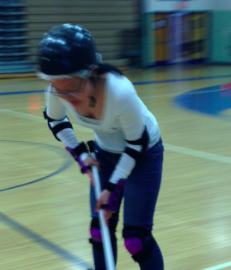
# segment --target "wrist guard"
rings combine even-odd
[[[111,195],[108,202],[107,206],[103,208],[109,211],[117,212],[123,195],[124,185],[125,185],[125,181],[124,179],[120,179],[117,184],[114,184],[109,182],[107,186],[107,190],[111,192]]]
[[[66,147],[66,149],[78,163],[81,169],[81,173],[85,174],[90,168],[91,167],[86,166],[82,160],[80,159],[80,155],[84,153],[88,153],[89,152],[85,143],[83,142],[81,143],[76,147],[74,149],[69,147]]]

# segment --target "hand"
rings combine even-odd
[[[93,159],[90,155],[84,160],[84,164],[87,166],[96,166],[99,171],[100,168],[100,164],[97,160]],[[95,184],[93,174],[91,170],[90,169],[86,171],[86,173],[90,178],[93,186],[95,186]]]
[[[102,207],[103,204],[108,204],[109,199],[111,195],[111,192],[107,190],[103,190],[101,193],[101,194],[97,202],[96,207],[96,212],[99,212]],[[108,227],[108,221],[111,217],[114,212],[115,211],[109,211],[104,209],[103,212],[104,210],[104,215],[105,221]]]

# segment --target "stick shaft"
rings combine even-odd
[[[102,236],[103,244],[105,259],[107,270],[115,270],[115,266],[113,253],[111,243],[110,236],[109,232],[108,227],[105,222],[103,210],[101,209],[99,212],[99,216],[101,232]],[[100,180],[97,167],[96,166],[92,166],[92,170],[94,178],[95,184],[95,194],[97,201],[101,193],[101,189]],[[95,154],[93,153],[90,154],[95,158]]]

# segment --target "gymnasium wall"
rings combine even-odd
[[[214,63],[218,63],[231,64],[231,1],[229,0],[218,0],[220,1],[216,1],[213,12],[212,13],[211,36],[211,53],[210,62]]]
[[[201,63],[206,61],[209,56],[209,46],[210,48],[209,39],[210,35],[209,28],[210,15],[206,12],[162,12],[149,13],[145,13],[142,15],[143,31],[143,48],[142,52],[143,56],[143,61],[142,63],[144,67],[150,66],[158,64],[162,65],[166,64],[185,63]]]
[[[144,0],[143,5],[142,23],[143,27],[143,33],[142,40],[143,48],[142,52],[143,66],[149,66],[161,63],[174,63],[172,60],[174,55],[175,62],[190,62],[189,60],[197,59],[201,58],[204,62],[223,64],[227,64],[231,63],[231,0],[194,0],[188,1],[187,5],[181,9],[176,9],[175,5],[181,1],[149,0]],[[184,16],[190,18],[191,24],[186,25],[185,20],[180,18]],[[174,22],[171,17],[173,13],[179,14],[178,19]],[[192,57],[185,57],[185,50],[193,52]],[[184,41],[186,31],[192,42]],[[199,18],[200,22],[195,22]],[[193,29],[189,30],[190,26]],[[201,52],[199,54],[197,50]]]
[[[231,10],[231,1],[229,0],[220,0],[218,1],[216,0],[214,4],[214,10],[216,11],[220,10],[224,10],[228,11],[226,10]]]
[[[122,31],[132,32],[132,30],[140,27],[140,9],[138,0],[122,0],[118,1],[114,0],[61,0],[25,0],[28,24],[28,43],[32,61],[35,61],[35,57],[38,44],[43,35],[43,33],[55,25],[63,23],[71,23],[78,24],[88,29],[94,37],[96,41],[98,50],[103,56],[103,60],[119,66],[124,66],[127,62],[123,53],[126,39]]]
[[[211,34],[211,53],[210,62],[215,63],[224,63],[228,64],[231,63],[231,11],[228,10],[224,11],[214,11],[211,16],[212,17]],[[225,6],[221,6],[222,10]],[[230,10],[231,8],[231,2],[230,4]]]
[[[209,55],[209,17],[208,12],[214,8],[214,4],[217,0],[200,0],[176,1],[154,0],[144,0],[142,7],[142,46],[142,63],[144,67],[159,64],[183,62],[191,62],[199,60],[204,61]],[[176,5],[182,2],[187,4],[181,8],[176,8]]]
[[[211,17],[212,21],[211,26],[211,53],[210,62],[215,63],[222,64],[222,63],[226,64],[230,64],[231,62],[231,1],[229,0],[220,0],[215,2],[213,11]]]
[[[159,12],[166,11],[164,12],[170,11],[174,11],[175,9],[176,3],[177,5],[180,1],[176,1],[156,0],[143,0],[143,6],[142,10],[144,13],[147,12]],[[188,1],[186,7],[184,7],[184,11],[195,11],[193,12],[200,11],[204,11],[213,9],[215,4],[218,2],[220,2],[220,0],[185,0]],[[230,0],[226,0],[228,1]]]

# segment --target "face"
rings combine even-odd
[[[58,79],[52,82],[52,86],[56,89],[56,93],[55,91],[54,94],[67,101],[73,105],[71,106],[77,107],[81,105],[88,97],[91,92],[92,88],[92,86],[89,81],[89,80],[77,77],[73,77],[75,78],[70,78]]]

